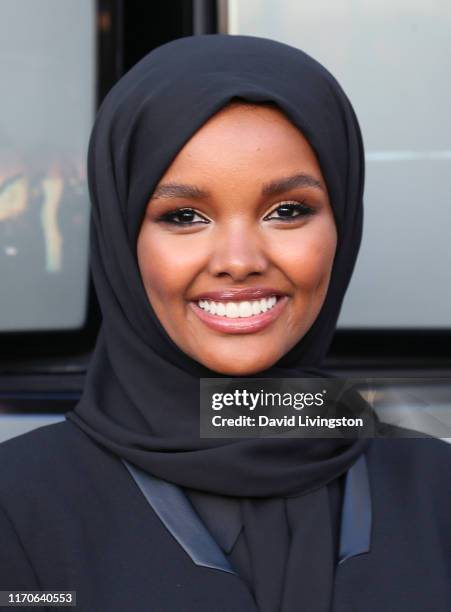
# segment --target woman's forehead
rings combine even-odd
[[[238,179],[240,171],[245,171],[249,165],[255,170],[261,169],[265,176],[269,173],[279,173],[284,170],[302,170],[302,166],[316,174],[318,180],[322,180],[320,167],[315,154],[307,139],[297,127],[274,105],[241,104],[235,102],[221,109],[199,128],[181,148],[165,174],[190,173],[203,170],[207,174],[212,171],[221,169],[233,171]]]

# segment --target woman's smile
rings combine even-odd
[[[212,329],[218,331],[225,333],[238,334],[255,333],[267,327],[281,315],[288,299],[287,296],[276,297],[275,295],[268,298],[263,298],[259,300],[247,301],[216,302],[208,300],[202,300],[198,302],[190,302],[191,307],[202,322]]]
[[[335,222],[323,176],[314,151],[300,131],[275,106],[246,104],[234,102],[220,111],[202,126],[177,154],[151,195],[138,237],[137,254],[141,274],[150,304],[168,335],[186,353],[213,371],[233,375],[247,375],[268,369],[296,344],[313,324],[325,299],[335,254],[337,237]]]

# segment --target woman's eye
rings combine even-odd
[[[267,216],[264,220],[292,221],[298,218],[310,215],[315,212],[313,208],[304,203],[296,202],[283,202]],[[199,224],[207,224],[210,222],[193,209],[189,208],[180,208],[168,212],[162,215],[158,220],[162,222],[180,226],[191,226]],[[278,216],[274,216],[276,212]]]
[[[196,224],[201,223],[209,223],[206,219],[202,217],[191,208],[181,208],[168,212],[161,216],[159,220],[168,223],[175,225],[180,225],[187,226]],[[196,216],[200,221],[195,220]]]
[[[290,221],[302,217],[314,214],[314,209],[304,203],[294,202],[282,202],[277,208],[272,211],[271,215],[266,216],[264,220],[271,220],[273,219],[285,221]],[[278,213],[279,216],[271,216],[275,214],[273,213]]]

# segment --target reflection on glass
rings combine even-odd
[[[95,79],[95,0],[42,0],[36,3],[25,0],[3,0],[0,6],[0,68],[2,76],[2,95],[0,99],[0,278],[1,282],[0,307],[0,331],[16,331],[54,329],[75,329],[82,326],[86,317],[88,265],[89,201],[87,190],[85,166],[87,143],[95,109],[94,89]]]

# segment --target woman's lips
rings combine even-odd
[[[252,333],[257,332],[265,328],[273,322],[282,312],[288,300],[288,296],[279,296],[275,305],[271,309],[259,314],[248,317],[229,318],[225,316],[213,315],[204,310],[195,302],[191,301],[189,305],[197,316],[209,327],[214,330],[226,333],[237,334]]]

